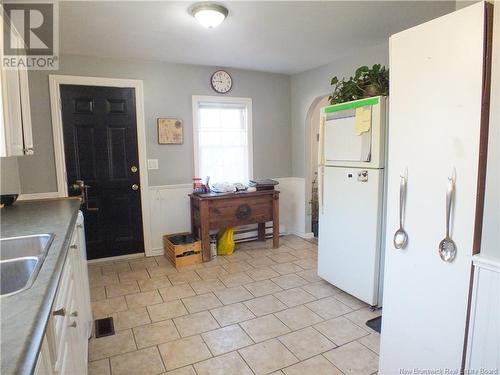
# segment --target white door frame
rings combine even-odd
[[[148,195],[149,187],[147,167],[146,138],[145,126],[144,105],[143,80],[121,79],[98,77],[75,76],[63,75],[49,75],[50,104],[51,110],[54,148],[57,182],[57,191],[58,197],[68,197],[68,190],[64,149],[63,126],[61,109],[60,86],[66,84],[111,87],[130,88],[135,89],[137,139],[138,145],[139,167],[143,232],[144,247],[146,256],[150,256],[154,255],[151,248],[151,234],[149,202]]]

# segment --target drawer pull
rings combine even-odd
[[[77,326],[77,322],[75,321],[68,326],[71,328],[76,328]]]
[[[52,314],[55,316],[65,316],[66,314],[66,312],[64,308],[60,308],[62,309],[54,310]]]
[[[70,248],[72,249],[76,249],[79,247],[76,245],[71,245]]]
[[[71,313],[70,316],[73,317],[78,317],[78,313],[79,312],[75,311]]]

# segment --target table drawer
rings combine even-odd
[[[273,211],[272,206],[268,200],[267,202],[257,203],[237,202],[240,204],[220,206],[210,205],[209,209],[210,227],[212,229],[241,225],[271,221],[273,218]]]

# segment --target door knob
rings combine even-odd
[[[132,165],[130,169],[131,171],[131,172],[135,173],[139,170],[138,169],[134,164],[133,167]]]
[[[88,188],[92,187],[88,185],[86,185],[84,181],[77,179],[71,186],[73,190],[81,192],[80,193],[80,197],[82,204],[86,204],[87,200],[88,192]]]
[[[132,186],[132,190],[137,191],[139,188],[138,184],[133,184]]]

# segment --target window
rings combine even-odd
[[[237,182],[246,183],[253,177],[252,158],[252,140],[251,113],[252,101],[248,98],[211,97],[193,96],[194,150],[195,172],[196,176],[204,179],[210,175],[210,182]]]

